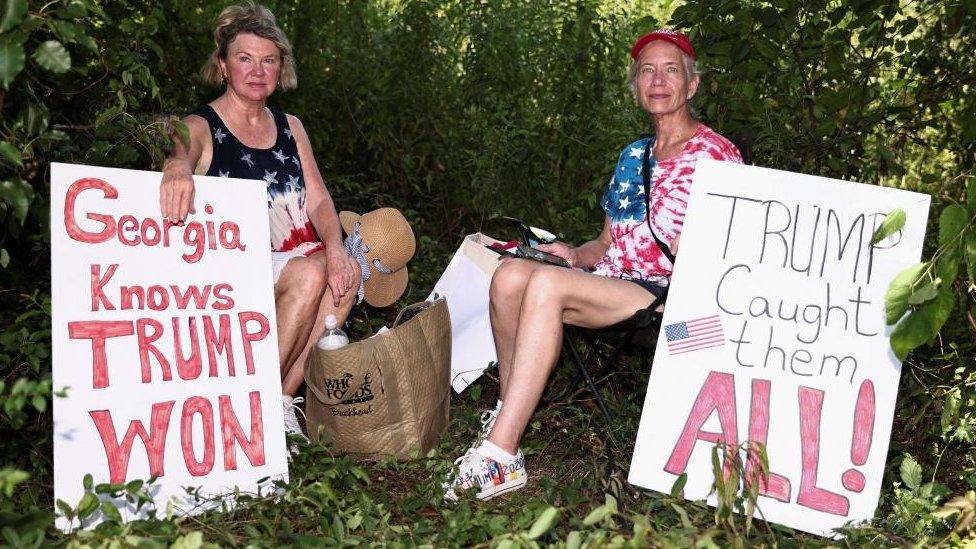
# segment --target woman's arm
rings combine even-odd
[[[602,259],[611,243],[611,224],[610,217],[606,216],[602,233],[595,239],[574,248],[563,243],[543,244],[536,247],[541,250],[566,259],[570,266],[576,268],[592,267]]]
[[[347,252],[342,242],[342,231],[333,200],[325,184],[315,161],[308,136],[300,120],[292,115],[287,115],[288,123],[296,142],[306,188],[306,204],[308,216],[320,238],[325,245],[328,285],[333,294],[334,304],[338,306],[340,298],[350,290],[359,267]]]
[[[193,176],[200,166],[204,156],[208,168],[212,154],[209,138],[209,126],[205,119],[191,114],[182,121],[188,127],[190,140],[186,147],[180,138],[176,136],[172,154],[163,163],[163,175],[160,186],[160,208],[164,219],[181,223],[185,220],[188,213],[195,213],[193,202],[195,192]]]

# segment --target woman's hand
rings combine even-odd
[[[555,255],[566,260],[571,268],[581,267],[580,257],[576,249],[562,242],[553,242],[555,243],[537,245],[535,249]]]
[[[359,264],[349,255],[344,247],[333,245],[326,250],[326,263],[329,287],[333,296],[334,305],[338,307],[341,298],[350,291],[358,280],[357,274],[361,272]]]
[[[171,158],[164,163],[162,180],[160,186],[160,208],[164,219],[175,224],[182,224],[189,213],[196,213],[193,203],[195,192],[192,170],[187,160],[179,158]]]

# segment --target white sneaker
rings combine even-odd
[[[527,483],[527,475],[525,467],[525,458],[519,449],[513,459],[506,463],[500,462],[486,455],[482,446],[469,448],[466,453],[455,461],[456,469],[451,479],[442,485],[445,491],[444,498],[449,501],[457,501],[459,493],[473,486],[478,487],[477,499],[486,500],[502,494],[522,488]]]
[[[305,402],[303,397],[293,397],[282,394],[284,418],[284,423],[286,438],[290,435],[296,435],[306,442],[310,441],[302,430],[297,418],[296,412],[301,414],[303,418],[306,416],[298,404]],[[289,446],[290,452],[293,448]]]

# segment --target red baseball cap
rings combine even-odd
[[[648,33],[638,38],[630,50],[630,54],[632,59],[636,60],[640,52],[645,46],[651,42],[659,40],[663,40],[673,44],[693,59],[697,59],[697,56],[690,40],[685,34],[669,29],[659,29]]]

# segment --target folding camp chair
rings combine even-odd
[[[612,421],[612,416],[606,403],[598,389],[597,383],[615,370],[624,353],[629,350],[636,353],[639,357],[644,371],[649,371],[650,362],[658,337],[663,313],[656,310],[665,302],[666,294],[657,298],[647,307],[636,312],[630,317],[608,327],[590,330],[573,326],[565,326],[563,339],[564,357],[568,357],[575,367],[575,377],[557,400],[565,400],[575,394],[581,383],[585,381],[587,386],[593,395],[597,406],[609,425]],[[576,342],[581,341],[586,349],[585,359],[579,352]]]

